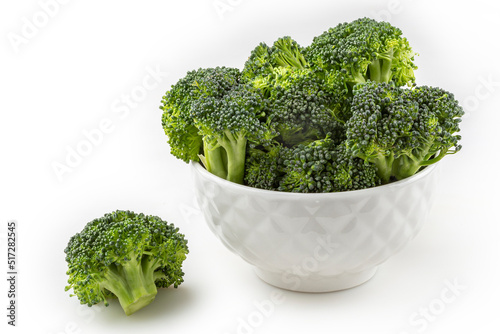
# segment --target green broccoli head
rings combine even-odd
[[[191,112],[192,104],[202,95],[222,96],[228,90],[238,83],[240,73],[238,69],[222,67],[214,68],[200,69],[188,72],[186,76],[182,78],[168,90],[163,97],[160,109],[163,110],[162,119],[162,125],[168,140],[171,152],[174,156],[186,162],[192,161],[199,161],[199,155],[202,151],[202,136],[194,123]],[[206,84],[202,87],[198,83],[204,80]],[[207,81],[213,83],[207,85]]]
[[[458,142],[462,137],[456,133],[460,131],[459,125],[464,112],[452,93],[436,87],[421,86],[414,89],[408,93],[408,99],[418,104],[418,112],[411,129],[411,135],[401,138],[399,145],[400,149],[400,153],[393,165],[393,173],[396,179],[403,179],[414,174],[423,167],[434,163],[442,159],[445,155],[457,153],[461,148]]]
[[[193,103],[191,113],[195,125],[203,137],[204,149],[204,155],[202,161],[207,169],[214,174],[233,182],[242,184],[244,180],[245,160],[247,143],[263,144],[268,142],[277,135],[267,121],[266,114],[267,101],[263,97],[260,91],[249,85],[236,82],[236,84],[232,86],[222,94],[218,95],[211,94],[211,90],[207,88],[207,93],[204,93]],[[199,88],[220,86],[220,76],[210,76],[199,82]]]
[[[459,129],[460,118],[463,114],[463,110],[452,94],[439,88],[435,88],[424,86],[411,89],[398,88],[386,83],[366,82],[355,87],[351,110],[353,115],[346,124],[347,145],[353,155],[361,158],[375,165],[382,180],[386,183],[393,179],[399,180],[411,176],[423,167],[434,163],[442,159],[445,155],[457,152],[461,147],[458,143],[460,136],[455,134]]]
[[[351,107],[352,116],[346,124],[347,145],[353,155],[373,164],[377,167],[379,175],[385,184],[389,181],[392,175],[392,168],[394,160],[401,152],[401,139],[411,136],[413,122],[418,112],[418,105],[412,100],[407,98],[407,91],[385,83],[369,82],[356,86]]]
[[[317,68],[328,71],[335,70],[346,73],[348,82],[352,85],[370,80],[378,82],[393,82],[398,86],[411,85],[415,82],[414,71],[416,67],[413,60],[415,55],[406,38],[402,37],[401,30],[386,22],[380,22],[367,18],[363,18],[347,23],[342,23],[314,38],[313,43],[305,50],[306,58]]]
[[[82,231],[71,238],[65,250],[69,276],[67,290],[72,289],[82,304],[90,306],[103,302],[108,306],[107,299],[117,297],[125,313],[129,315],[146,306],[154,300],[158,287],[179,286],[183,281],[183,273],[181,266],[188,253],[187,241],[177,228],[155,216],[147,216],[143,214],[136,214],[130,211],[116,211],[89,222]]]

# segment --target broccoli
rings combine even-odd
[[[146,306],[153,301],[157,293],[157,288],[173,286],[177,288],[183,281],[182,263],[185,259],[188,252],[187,243],[183,234],[179,233],[177,228],[155,216],[148,216],[127,211],[115,211],[88,223],[82,231],[71,238],[65,250],[69,276],[67,290],[72,289],[82,304],[90,306],[103,302],[108,306],[108,298],[117,297],[125,313],[129,315]]]
[[[333,109],[338,107],[340,101],[335,100],[336,96],[327,94],[324,78],[316,75],[309,66],[304,54],[304,49],[288,35],[275,41],[271,48],[262,43],[253,50],[242,72],[243,79],[254,87],[262,91],[265,98],[269,99],[269,117],[271,126],[279,132],[279,141],[289,147],[301,143],[305,144],[318,139],[343,132],[342,126],[335,117],[335,113]],[[332,86],[337,84],[329,82]]]
[[[417,103],[419,108],[418,113],[413,123],[411,130],[411,135],[401,139],[399,156],[394,161],[392,173],[396,179],[403,179],[414,174],[423,167],[433,164],[440,160],[445,156],[460,151],[461,147],[458,143],[462,136],[454,134],[460,131],[459,124],[464,113],[463,109],[455,98],[453,94],[442,89],[436,87],[420,86],[411,91],[409,98]]]
[[[331,109],[334,103],[331,97],[327,94],[323,88],[323,81],[319,78],[310,70],[304,70],[288,69],[276,82],[270,98],[270,113],[271,123],[280,135],[280,139],[285,145],[290,147],[301,143],[303,144],[323,138],[328,135],[340,140],[341,142],[344,132],[343,126],[334,116],[334,111]]]
[[[275,141],[273,144],[265,147],[249,147],[245,164],[245,184],[252,187],[269,190],[278,190],[281,179],[285,173],[283,163],[290,151],[290,149]]]
[[[247,140],[263,143],[269,140],[275,136],[274,132],[264,119],[266,102],[259,90],[239,82],[241,74],[237,68],[217,67],[188,72],[186,77],[179,80],[164,97],[160,108],[164,111],[162,119],[165,132],[168,136],[172,154],[186,162],[192,161],[201,161],[210,172],[220,177],[236,183],[243,183]]]
[[[417,87],[413,89],[402,89],[386,83],[369,82],[356,86],[351,108],[353,116],[346,123],[347,145],[354,156],[359,157],[376,166],[378,174],[384,183],[388,183],[392,179],[399,180],[415,174],[419,169],[438,161],[448,154],[457,152],[461,147],[458,143],[460,136],[453,134],[459,131],[459,124],[463,111],[452,94],[439,88],[423,87]]]
[[[347,75],[347,82],[353,86],[358,83],[362,83],[368,80],[387,83],[392,81],[398,86],[411,85],[415,82],[414,71],[416,67],[413,61],[415,55],[406,38],[402,37],[402,31],[386,22],[380,22],[367,18],[363,18],[347,23],[342,23],[314,38],[313,42],[305,51],[306,57],[313,66],[322,71],[340,71]]]
[[[242,70],[220,67],[190,72],[167,92],[163,100],[163,125],[173,154],[185,161],[201,161],[207,170],[218,176],[234,182],[268,190],[299,192],[330,192],[363,189],[403,179],[461,149],[459,131],[459,124],[463,111],[451,93],[439,88],[416,85],[414,72],[417,68],[414,62],[415,53],[400,29],[387,22],[378,22],[366,17],[339,24],[316,37],[309,46],[303,47],[289,36],[279,38],[271,45],[262,42],[252,50]]]
[[[218,96],[210,93],[203,93],[192,105],[191,113],[195,125],[203,136],[204,150],[204,155],[201,159],[207,170],[223,178],[236,183],[243,184],[244,178],[246,151],[248,140],[257,144],[264,144],[276,136],[275,132],[266,122],[266,102],[259,90],[244,84],[239,84],[234,86],[223,95]],[[200,87],[218,85],[213,76],[200,82]]]
[[[285,174],[280,182],[279,190],[284,191],[308,193],[309,192],[336,192],[362,189],[376,186],[382,184],[373,165],[371,165],[356,157],[353,157],[347,149],[345,142],[336,145],[329,137],[315,141],[307,145],[301,144],[293,148],[286,161],[284,161],[285,170]]]
[[[392,175],[393,160],[398,156],[400,148],[398,144],[402,138],[410,136],[414,119],[418,111],[418,106],[412,101],[402,97],[404,91],[389,84],[372,82],[370,81],[365,84],[356,86],[351,107],[352,116],[346,124],[347,144],[353,155],[359,157],[376,166],[380,177],[384,183],[388,183]]]
[[[172,85],[170,90],[166,92],[162,99],[162,104],[159,108],[163,110],[162,119],[162,126],[167,136],[171,154],[180,159],[186,162],[193,161],[199,161],[199,155],[202,149],[202,137],[196,127],[190,113],[192,103],[199,95],[199,91],[196,82],[206,75],[210,76],[211,72],[209,69],[198,69],[200,70],[188,72],[186,76],[178,81],[175,85]]]
[[[303,54],[304,50],[300,45],[289,36],[277,39],[271,47],[264,43],[260,43],[251,53],[242,70],[242,81],[253,84],[256,88],[263,89],[265,92],[270,93],[274,81],[272,77],[276,76],[276,70],[283,69],[306,69],[309,65]]]

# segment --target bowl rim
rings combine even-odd
[[[191,160],[189,165],[193,171],[227,189],[232,189],[239,192],[254,193],[257,195],[266,196],[278,196],[294,198],[301,198],[305,196],[309,199],[316,199],[338,197],[344,197],[366,195],[374,195],[378,192],[384,191],[388,189],[392,191],[405,187],[422,179],[429,175],[433,171],[440,162],[427,166],[422,170],[407,178],[382,185],[365,189],[344,191],[340,192],[318,193],[304,193],[286,192],[256,188],[232,182],[219,177],[209,172],[198,162]]]

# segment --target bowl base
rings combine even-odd
[[[319,293],[343,290],[355,287],[364,283],[371,279],[375,274],[377,270],[377,267],[355,273],[344,273],[339,275],[329,276],[314,276],[301,277],[297,275],[294,275],[289,272],[272,272],[256,267],[255,268],[256,275],[265,282],[276,287],[288,290],[300,292]]]

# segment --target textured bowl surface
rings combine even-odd
[[[350,288],[366,282],[374,275],[378,265],[397,252],[416,235],[425,221],[432,203],[433,193],[438,180],[437,167],[433,165],[407,179],[386,185],[368,189],[340,193],[312,194],[287,193],[263,190],[240,185],[222,179],[206,171],[200,164],[191,162],[197,200],[210,228],[226,247],[256,267],[256,274],[269,284],[290,290],[308,292],[325,292]]]

